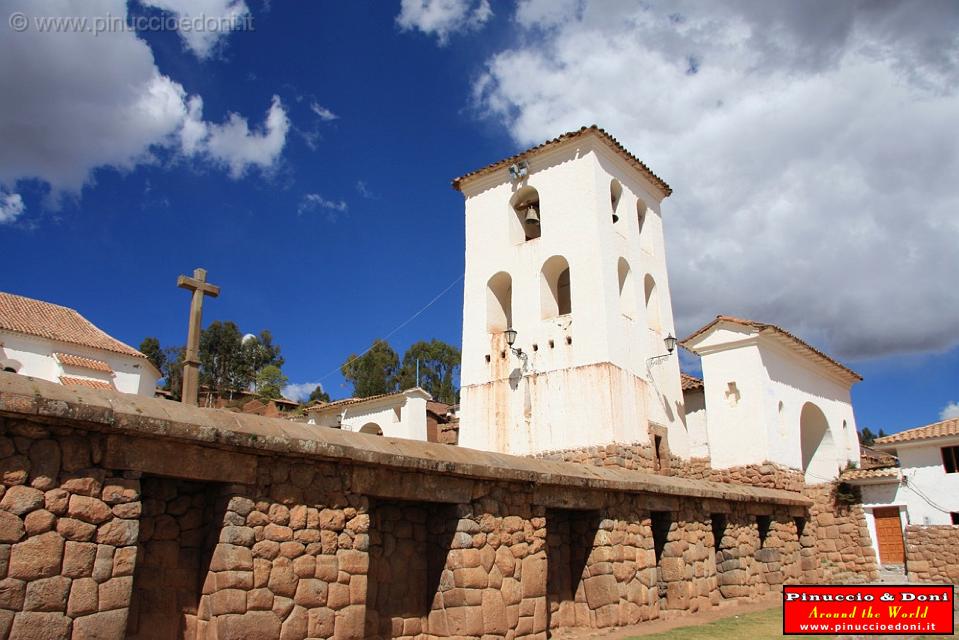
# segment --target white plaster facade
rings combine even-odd
[[[860,452],[850,392],[853,384],[862,378],[776,326],[721,316],[682,343],[701,358],[705,389],[706,443],[713,468],[725,468],[771,462],[804,471],[808,485],[835,480],[850,463],[858,463]]]
[[[667,428],[669,451],[684,458],[689,453],[676,353],[647,368],[647,359],[665,353],[664,338],[674,332],[660,206],[669,189],[610,144],[606,134],[590,128],[523,153],[529,175],[512,180],[506,165],[459,179],[454,183],[465,195],[466,245],[461,383],[460,445],[467,447],[522,455],[617,442],[648,443],[650,422]],[[513,209],[520,199],[538,196],[539,236],[528,240],[522,212]],[[517,358],[508,347],[503,333],[508,326],[519,332],[515,346],[526,355]],[[564,269],[568,268],[568,310],[563,301]]]
[[[363,399],[349,399],[308,408],[309,424],[377,435],[426,441],[428,440],[426,410],[428,401],[432,400],[432,396],[423,389],[415,388],[401,392]]]
[[[117,391],[153,397],[160,372],[145,358],[24,334],[0,330],[0,370],[12,369],[19,374],[59,383],[63,377],[100,382],[112,385]],[[60,361],[56,356],[59,352],[106,363],[112,371],[106,372],[85,367],[79,367]]]

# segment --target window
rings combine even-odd
[[[15,373],[17,372],[14,368],[10,367],[4,367],[3,371],[6,372]]]
[[[771,524],[771,517],[767,515],[761,515],[756,517],[759,540],[759,547],[763,548],[767,539]]]
[[[714,540],[713,543],[714,551],[718,552],[721,548],[722,544],[722,540],[725,535],[727,527],[727,518],[725,514],[715,513],[711,515],[711,527]]]
[[[950,447],[945,447],[941,449],[942,458],[946,473],[955,473],[959,472],[959,446],[954,446]]]
[[[511,276],[504,272],[499,272],[490,278],[487,284],[487,330],[492,333],[496,333],[504,331],[512,325],[511,309],[512,293],[512,287]]]
[[[645,202],[640,198],[637,202],[637,211],[638,229],[640,238],[642,238],[643,231],[646,218],[647,206]]]
[[[618,210],[622,195],[623,189],[621,184],[618,180],[613,179],[610,184],[610,195],[612,215],[612,221],[614,225],[619,222],[620,218]]]
[[[951,515],[952,524],[955,525],[959,525],[959,512],[952,512]]]
[[[515,221],[513,227],[518,230],[515,234],[514,243],[520,243],[541,237],[540,199],[537,190],[528,186],[518,191],[511,200],[511,206],[513,210]]]
[[[553,256],[544,263],[541,274],[541,300],[542,318],[547,319],[571,313],[571,298],[570,269],[566,259],[561,256]]]
[[[630,318],[635,318],[635,288],[630,267],[628,263],[624,258],[620,258],[618,262],[618,273],[620,304],[620,310],[622,314]]]
[[[660,304],[659,306],[658,294],[655,281],[651,274],[647,274],[644,279],[645,300],[647,316],[647,321],[649,328],[657,332],[661,332]]]
[[[382,436],[383,432],[381,428],[375,423],[367,423],[359,430],[361,433],[365,433],[375,435]]]
[[[671,527],[672,521],[671,513],[667,511],[651,511],[651,526],[654,545],[655,559],[658,564],[662,557]]]

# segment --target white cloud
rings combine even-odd
[[[326,218],[331,222],[336,222],[342,214],[348,210],[348,204],[343,200],[330,200],[317,193],[309,193],[303,197],[298,208],[298,213],[301,214],[319,209],[326,210]]]
[[[0,192],[0,224],[9,223],[13,222],[24,212],[25,208],[21,195],[17,193],[6,193]]]
[[[941,410],[940,415],[940,420],[945,420],[950,419],[959,418],[959,402],[950,402]]]
[[[208,59],[222,46],[226,38],[233,30],[244,26],[250,18],[249,9],[243,0],[140,0],[141,4],[171,13],[181,21],[181,28],[177,30],[185,47],[201,59]]]
[[[323,121],[332,121],[338,119],[340,117],[327,108],[314,101],[312,101],[310,105],[311,110]]]
[[[246,121],[234,113],[221,125],[202,120],[202,98],[188,95],[180,84],[159,72],[148,44],[129,32],[95,34],[80,32],[40,33],[29,30],[23,33],[6,32],[0,40],[0,86],[17,88],[6,92],[0,106],[0,184],[12,191],[19,180],[37,179],[48,184],[55,196],[79,192],[85,184],[92,182],[95,169],[105,167],[128,171],[140,164],[157,162],[160,153],[205,159],[228,167],[232,176],[241,176],[248,167],[270,168],[282,152],[288,127],[285,111],[275,96],[268,112],[263,132],[251,131]],[[126,16],[126,3],[121,0],[74,2],[63,1],[43,3],[43,16]],[[9,10],[21,10],[28,16],[38,15],[38,4],[22,1],[6,5]]]
[[[373,200],[377,199],[373,192],[369,188],[365,180],[358,180],[355,184],[356,191],[360,194],[363,198]]]
[[[427,35],[436,35],[439,45],[445,45],[452,34],[479,29],[493,16],[488,0],[401,0],[401,11],[395,20],[403,31],[416,29]]]
[[[672,185],[675,194],[663,203],[673,306],[682,335],[721,312],[778,323],[848,358],[944,349],[958,343],[954,329],[959,319],[959,289],[948,285],[947,274],[959,273],[959,197],[954,184],[959,171],[959,145],[952,133],[959,114],[959,4],[931,2],[922,13],[908,4],[719,2],[713,3],[566,2],[560,18],[541,23],[553,2],[526,0],[516,12],[517,46],[492,55],[473,89],[481,113],[502,123],[520,145],[534,144],[594,121],[607,129]]]
[[[306,401],[317,386],[323,388],[322,384],[318,382],[307,382],[305,383],[289,384],[282,389],[282,395],[286,398],[302,403]]]

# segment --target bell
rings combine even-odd
[[[539,214],[534,206],[529,206],[527,210],[526,215],[524,222],[527,225],[539,225],[540,221]]]

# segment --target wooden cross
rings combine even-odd
[[[199,359],[199,346],[202,323],[202,307],[204,295],[217,297],[220,291],[219,287],[206,282],[206,269],[198,268],[194,270],[193,277],[179,275],[177,282],[178,287],[190,290],[192,294],[186,351],[183,366],[181,403],[193,405],[198,405]]]

